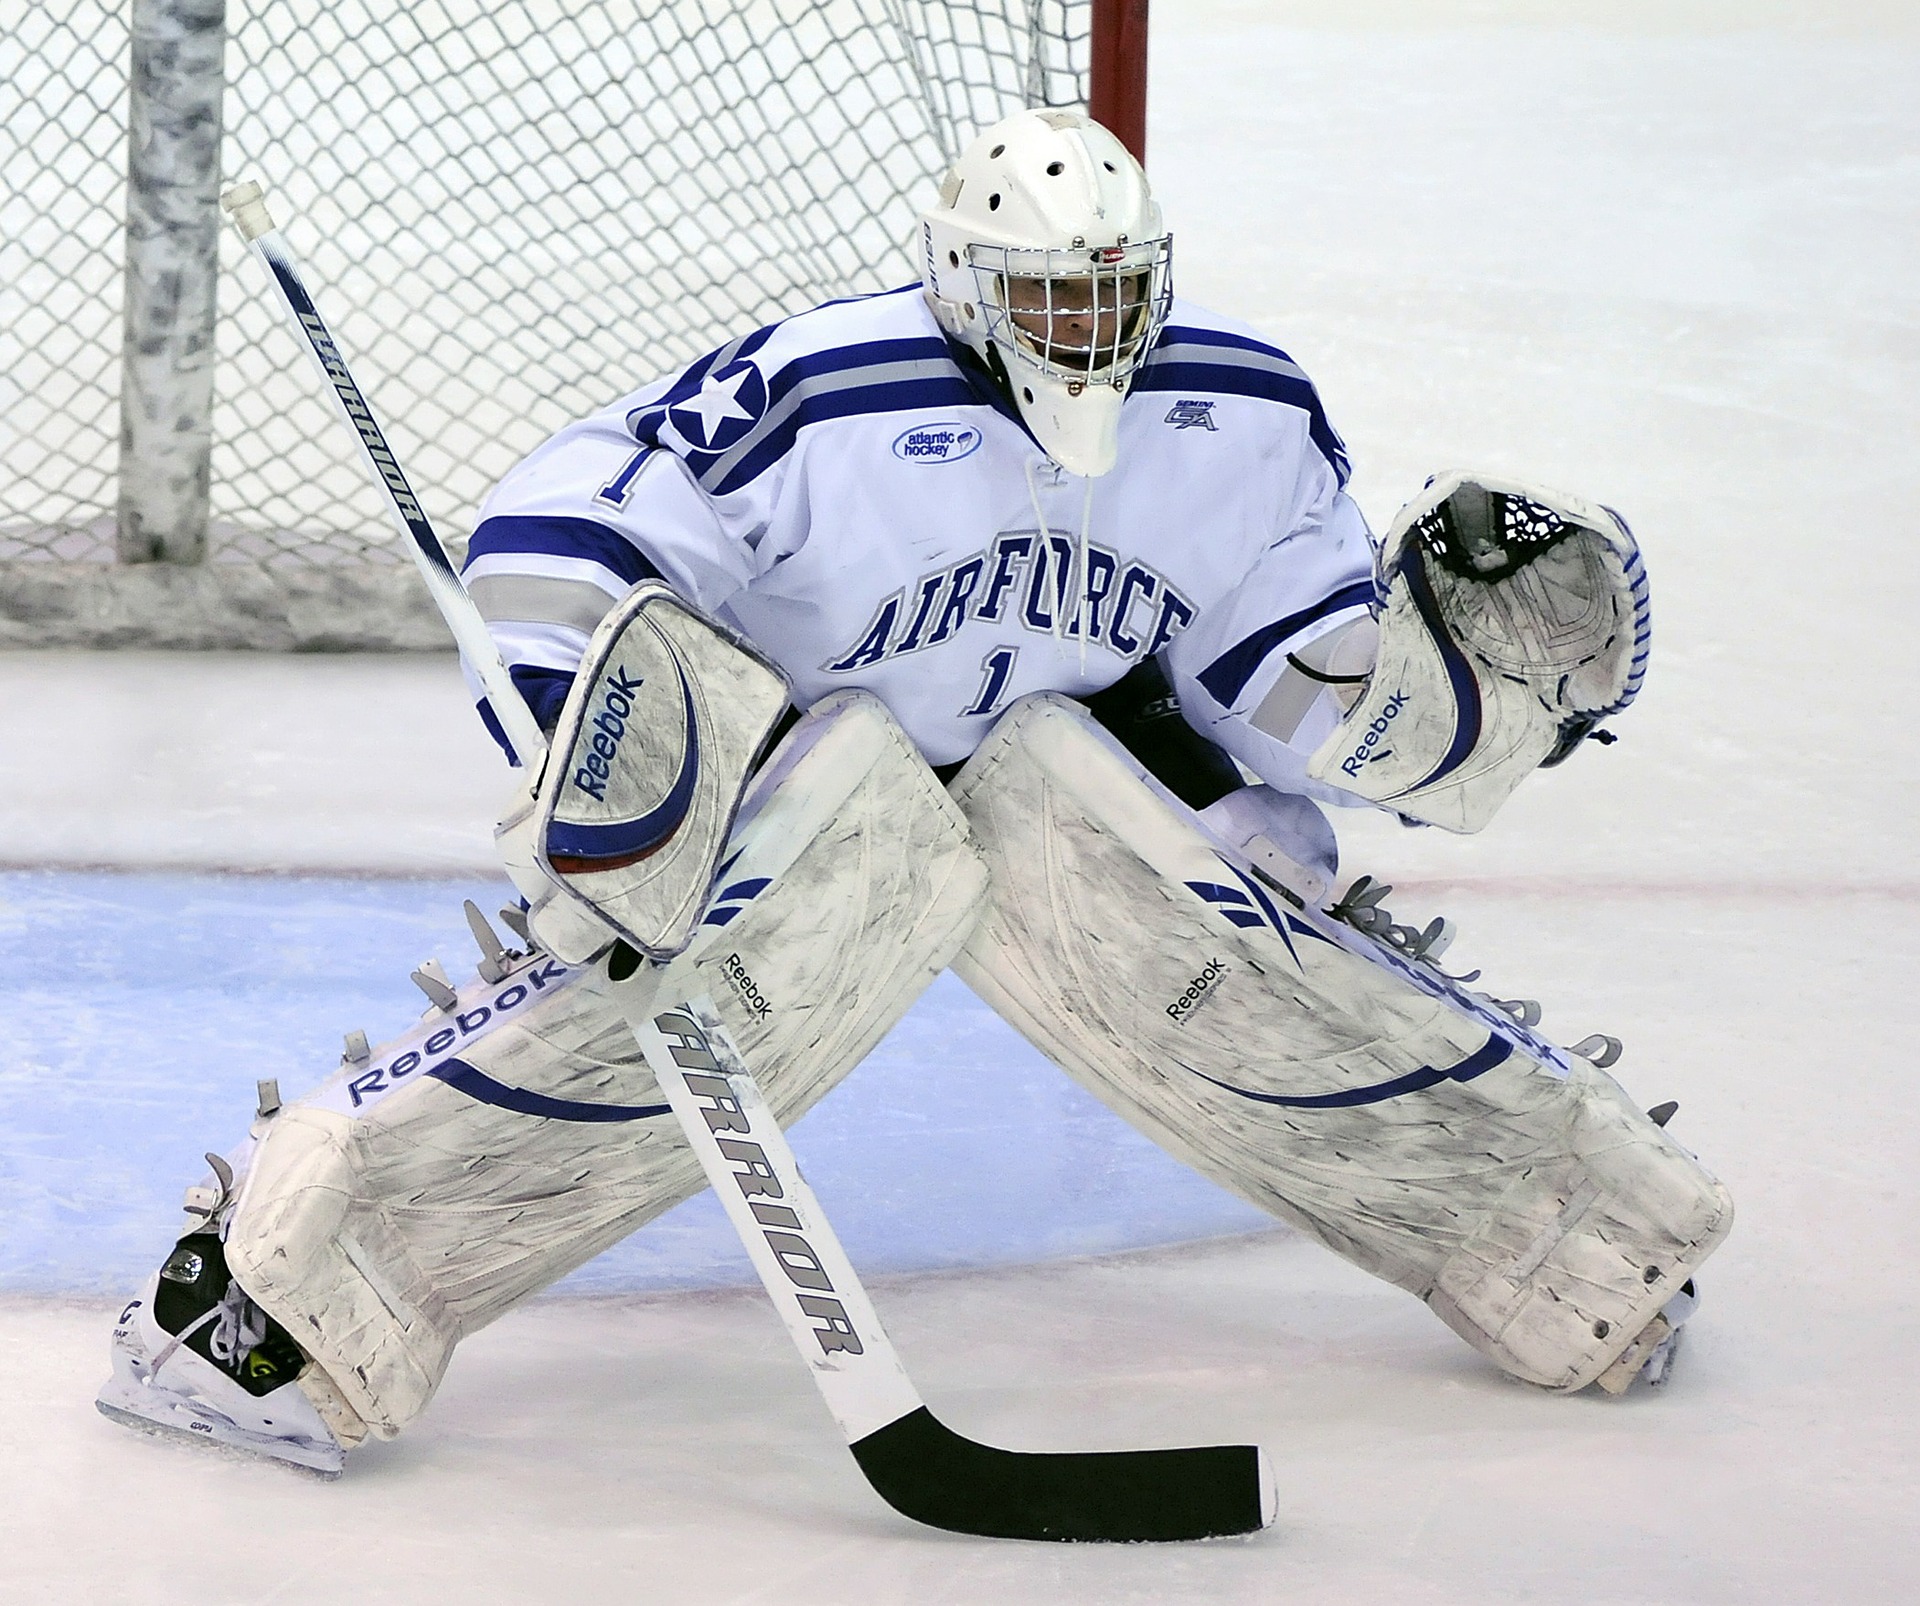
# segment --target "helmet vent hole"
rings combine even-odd
[[[969,302],[964,304],[964,315],[969,322],[973,321],[976,317],[976,310],[973,304]]]
[[[957,269],[960,264],[958,256],[956,252],[950,250],[949,255],[950,267]]]
[[[1030,387],[1023,387],[1022,395],[1025,401],[1030,405],[1034,402],[1034,394]]]
[[[1107,172],[1117,172],[1117,170],[1112,162],[1103,162],[1103,166]]]
[[[1064,172],[1064,164],[1058,161],[1049,164],[1046,171],[1049,176],[1061,176]]]
[[[1003,155],[1006,148],[1004,144],[1000,144],[995,146],[989,153],[990,158],[997,158]]]
[[[989,210],[997,210],[1001,203],[1002,196],[997,192],[989,196]]]

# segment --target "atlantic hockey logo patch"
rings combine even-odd
[[[923,463],[946,463],[966,458],[979,448],[983,437],[978,429],[955,422],[941,422],[916,427],[900,434],[891,445],[894,455],[904,461]]]
[[[673,402],[668,409],[669,420],[692,448],[710,453],[725,452],[743,438],[764,414],[768,399],[765,382],[754,363],[742,357],[704,376],[696,392]]]

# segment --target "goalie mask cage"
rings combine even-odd
[[[1097,106],[1118,126],[1144,88],[1144,0],[235,0],[40,0],[0,37],[0,645],[135,645],[342,648],[446,645],[347,438],[216,206],[221,187],[257,177],[280,202],[330,318],[435,523],[461,540],[491,483],[551,431],[742,331],[825,299],[889,288],[918,276],[906,240],[940,172],[977,129],[1024,105]]]

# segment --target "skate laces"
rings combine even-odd
[[[250,1298],[237,1281],[232,1281],[220,1301],[182,1328],[160,1351],[149,1364],[145,1381],[151,1384],[167,1361],[199,1331],[212,1323],[208,1347],[216,1361],[231,1370],[235,1361],[257,1347],[268,1334],[268,1317]]]
[[[218,1317],[208,1343],[213,1355],[223,1363],[230,1363],[257,1347],[267,1336],[268,1320],[265,1314],[247,1295],[237,1282],[231,1282],[215,1312]]]

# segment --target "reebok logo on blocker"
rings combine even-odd
[[[605,784],[611,773],[611,763],[627,730],[636,695],[645,681],[620,666],[604,688],[601,708],[588,723],[594,733],[580,765],[572,778],[572,785],[601,802],[605,802]]]

